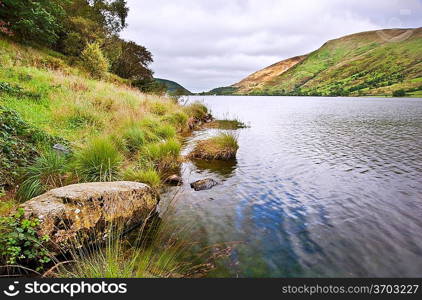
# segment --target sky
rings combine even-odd
[[[176,81],[193,92],[207,91],[213,88],[234,84],[253,72],[284,59],[295,56],[305,54],[317,49],[328,40],[353,33],[377,29],[422,27],[422,0],[262,0],[127,0],[129,8],[128,27],[122,32],[122,37],[144,46],[152,52],[154,61],[151,65],[155,77]]]

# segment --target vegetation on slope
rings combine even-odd
[[[168,93],[171,95],[191,95],[192,93],[181,85],[176,82],[165,79],[155,78],[155,81],[165,85]]]
[[[0,92],[1,123],[7,130],[2,132],[1,138],[9,141],[3,146],[1,156],[3,182],[24,182],[30,178],[35,179],[33,170],[22,170],[21,174],[16,174],[17,167],[24,167],[33,164],[44,170],[38,177],[45,178],[46,163],[54,164],[54,159],[46,160],[52,150],[52,144],[59,143],[70,148],[71,152],[66,159],[69,169],[58,183],[65,184],[82,181],[91,181],[127,178],[127,170],[131,169],[139,173],[149,171],[149,178],[153,169],[160,176],[171,171],[175,168],[181,144],[177,140],[177,133],[189,130],[189,118],[203,118],[208,110],[198,103],[183,107],[176,103],[174,99],[151,95],[142,94],[139,90],[126,85],[124,80],[107,73],[102,81],[95,80],[81,68],[75,68],[68,65],[66,59],[59,54],[20,45],[4,39],[0,41],[0,58],[2,62],[0,69],[0,81],[3,88]],[[51,184],[45,184],[45,188],[38,188],[38,193],[44,191]],[[35,181],[24,185],[34,187]],[[12,174],[5,173],[12,169]],[[28,195],[35,196],[31,191]]]
[[[0,174],[2,181],[0,193],[1,214],[8,215],[19,201],[24,201],[55,187],[81,182],[119,180],[131,180],[149,183],[153,188],[159,188],[168,175],[177,171],[180,166],[180,149],[179,134],[190,130],[191,120],[199,120],[207,116],[209,110],[200,103],[180,106],[175,99],[162,96],[144,94],[136,88],[129,86],[125,80],[106,72],[99,81],[83,67],[70,66],[67,58],[53,51],[21,45],[6,39],[0,39],[0,125],[1,129]],[[44,252],[32,252],[23,246],[27,239],[34,239],[37,220],[25,220],[20,212],[13,217],[1,218],[0,230],[6,240],[10,242],[16,251],[10,254],[6,244],[0,245],[0,261],[21,264],[42,269],[51,263]],[[22,229],[29,235],[21,240],[13,239]],[[36,243],[42,245],[44,237],[37,237]],[[54,145],[59,145],[62,150],[53,149]],[[156,262],[150,261],[153,269]]]
[[[291,59],[280,62],[255,73],[230,87],[214,90],[209,93],[218,93],[220,89],[226,94],[275,95],[304,95],[327,96],[360,96],[364,95],[391,96],[404,95],[395,91],[403,90],[406,96],[422,96],[422,42],[422,28],[408,30],[404,29],[396,29],[358,33],[329,41],[317,50],[305,56],[291,64],[280,73],[279,65],[286,65]]]

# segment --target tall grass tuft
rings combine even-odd
[[[118,175],[118,169],[122,162],[122,158],[113,141],[106,137],[100,137],[89,142],[87,146],[75,154],[74,168],[78,176],[84,181],[90,182],[105,181],[112,181],[117,179]]]
[[[174,126],[179,131],[185,131],[188,127],[188,115],[182,111],[177,111],[165,116],[163,119],[164,121],[169,123],[169,124]]]
[[[137,151],[145,144],[146,140],[146,136],[145,131],[141,129],[139,125],[135,123],[133,123],[124,128],[124,129],[122,133],[122,137],[125,141],[126,147],[130,152],[134,152]]]
[[[134,181],[148,184],[151,187],[155,189],[159,188],[161,185],[161,179],[159,174],[155,169],[151,168],[145,169],[147,170],[139,169],[129,168],[124,171],[122,176],[124,180],[130,181]]]
[[[194,117],[198,119],[202,119],[205,118],[208,113],[208,108],[202,103],[198,101],[195,102],[190,104],[184,107],[185,112],[189,115]]]
[[[109,228],[107,236],[104,243],[97,243],[82,247],[75,247],[70,254],[69,264],[58,264],[54,271],[48,276],[70,278],[169,278],[192,277],[203,277],[216,266],[216,260],[224,258],[229,254],[230,248],[218,246],[219,250],[214,249],[218,247],[212,247],[198,251],[197,246],[199,241],[194,241],[186,226],[181,226],[175,223],[169,216],[168,209],[158,218],[151,213],[139,227],[129,234],[125,235],[120,226],[116,224]]]
[[[228,132],[222,132],[216,136],[203,141],[199,141],[195,146],[193,150],[188,156],[192,158],[212,160],[227,160],[235,158],[237,151],[239,147],[237,142],[238,138],[234,133]]]
[[[176,139],[169,139],[167,141],[149,144],[144,147],[141,153],[140,160],[143,161],[152,162],[155,167],[161,172],[165,172],[169,170],[177,167],[179,163],[179,156],[181,148],[180,142]]]
[[[63,182],[66,171],[66,167],[67,161],[65,157],[54,152],[47,152],[36,159],[35,163],[32,165],[22,169],[22,177],[23,181],[19,187],[17,194],[18,201],[26,201],[45,192],[50,189],[63,186],[64,182]]]

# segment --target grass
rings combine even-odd
[[[184,107],[184,109],[185,113],[197,119],[201,119],[205,118],[208,113],[208,110],[206,106],[202,103],[198,101],[195,102],[190,104]]]
[[[97,243],[84,247],[74,247],[66,257],[68,263],[60,264],[53,267],[47,275],[51,277],[80,278],[169,278],[192,277],[203,277],[216,266],[216,261],[227,256],[229,248],[219,246],[217,250],[212,247],[198,250],[198,242],[194,240],[194,235],[190,234],[188,228],[177,223],[173,216],[173,202],[161,215],[159,220],[152,214],[136,229],[129,234],[123,234],[122,227],[118,224],[114,224],[107,229],[107,237],[103,243]]]
[[[149,168],[145,170],[141,169],[127,168],[123,173],[122,178],[125,180],[130,181],[134,181],[148,184],[150,186],[155,189],[158,189],[161,185],[161,179],[159,173],[153,168]]]
[[[115,145],[109,138],[105,137],[96,138],[89,142],[85,147],[75,154],[74,169],[78,177],[83,181],[87,182],[110,181],[116,180],[118,175],[118,170],[122,163],[122,157]]]
[[[208,139],[197,142],[193,150],[189,155],[190,158],[212,160],[227,160],[235,158],[238,148],[237,136],[233,133],[226,132],[222,132],[216,136]]]
[[[65,157],[54,152],[50,151],[43,154],[36,160],[34,164],[22,169],[24,180],[19,187],[16,195],[18,200],[22,202],[28,200],[45,192],[50,189],[62,186],[64,185],[64,178],[66,171],[66,159]]]
[[[178,167],[180,162],[179,157],[180,152],[181,148],[181,143],[176,139],[170,139],[163,142],[152,143],[145,146],[140,153],[140,160],[146,163],[151,162],[155,168],[160,171],[160,173],[164,174]]]
[[[246,124],[241,121],[237,119],[222,119],[220,120],[215,120],[204,125],[207,128],[215,128],[225,130],[235,130],[249,127]]]

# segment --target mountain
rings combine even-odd
[[[178,92],[178,94],[185,95],[191,95],[192,93],[181,85],[173,81],[167,80],[166,79],[154,78],[157,82],[164,84],[167,88],[167,92],[171,93],[175,93]]]
[[[395,92],[404,90],[407,95],[422,96],[422,27],[413,29],[390,29],[357,33],[328,41],[318,49],[308,54],[287,59],[274,64],[250,75],[232,86],[219,88],[209,92],[219,95],[222,90],[225,94],[274,95],[311,95],[334,96],[383,95],[391,95]]]

